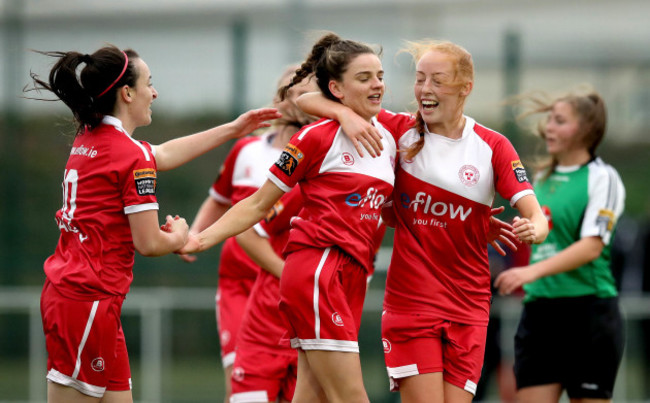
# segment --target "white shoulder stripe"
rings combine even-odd
[[[143,153],[145,157],[146,161],[151,161],[151,156],[148,150],[138,141],[133,139],[129,134],[124,128],[121,121],[113,116],[107,115],[102,118],[102,123],[109,125],[111,125],[116,129],[121,132],[126,136],[136,145],[140,148]],[[153,152],[155,156],[155,151],[153,151]],[[153,146],[152,149],[155,150]]]
[[[313,128],[318,127],[324,124],[326,124],[332,121],[331,119],[327,119],[322,122],[309,127],[302,132],[298,137],[299,140],[302,140],[307,133],[313,129]]]
[[[127,135],[128,138],[136,145],[140,148],[143,153],[146,160],[147,161],[151,161],[152,157],[145,146],[140,142]]]

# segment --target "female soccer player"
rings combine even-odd
[[[624,209],[625,189],[617,171],[598,157],[596,151],[606,132],[606,105],[598,93],[590,91],[586,93],[574,92],[550,100],[534,96],[525,99],[533,101],[531,109],[525,114],[545,113],[548,118],[539,125],[539,134],[544,140],[551,160],[536,176],[535,189],[551,227],[548,238],[541,244],[532,246],[530,265],[503,271],[494,282],[501,294],[510,294],[522,285],[525,292],[524,306],[515,339],[515,374],[519,402],[558,401],[564,389],[572,402],[611,401],[617,372],[624,348],[624,332],[616,285],[610,267],[610,252],[617,221]]]
[[[281,309],[288,321],[292,346],[298,349],[298,374],[294,401],[367,402],[368,398],[363,383],[359,358],[358,334],[368,272],[373,255],[372,240],[378,226],[381,208],[392,190],[394,175],[393,169],[397,142],[374,118],[380,110],[384,89],[382,65],[376,53],[367,45],[328,34],[319,39],[286,90],[314,73],[321,92],[327,97],[351,108],[367,122],[373,122],[383,134],[383,153],[376,158],[360,158],[353,143],[343,134],[339,123],[331,120],[321,120],[304,128],[293,137],[275,164],[270,168],[269,179],[256,193],[232,207],[221,219],[197,236],[191,236],[182,252],[194,252],[204,250],[252,226],[263,217],[281,196],[299,183],[303,199],[303,209],[293,226],[285,252],[286,259],[280,283]]]
[[[547,234],[547,224],[516,151],[504,136],[479,124],[464,114],[465,101],[473,89],[474,72],[471,54],[451,41],[410,42],[406,50],[413,56],[416,66],[414,92],[418,107],[417,115],[405,120],[404,115],[382,111],[378,116],[379,121],[399,136],[400,161],[397,165],[392,209],[385,209],[386,222],[396,224],[392,258],[388,273],[382,320],[382,335],[386,362],[392,390],[399,390],[403,402],[468,402],[472,400],[480,375],[483,361],[491,295],[487,245],[491,236],[488,224],[495,193],[499,192],[523,216],[514,220],[513,231],[519,240],[528,243],[540,243]],[[346,132],[363,131],[370,133],[375,130],[344,107],[334,105],[310,94],[298,102],[309,113],[340,119]]]
[[[151,105],[158,95],[152,84],[149,67],[135,51],[106,46],[89,55],[76,52],[41,52],[58,59],[45,82],[33,73],[34,89],[51,91],[71,109],[78,128],[63,177],[63,206],[55,215],[61,234],[55,252],[44,263],[46,279],[41,298],[41,311],[48,355],[48,402],[98,401],[109,402],[132,402],[129,361],[120,319],[121,306],[131,284],[135,250],[145,256],[158,256],[179,250],[187,240],[188,228],[184,219],[167,216],[164,232],[159,228],[158,205],[156,198],[157,171],[175,168],[229,140],[269,125],[265,120],[278,118],[281,114],[270,108],[247,112],[230,123],[155,146],[132,138],[134,129],[151,123]]]

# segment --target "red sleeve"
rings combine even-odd
[[[279,158],[270,169],[271,179],[277,185],[287,192],[297,184],[300,180],[316,176],[318,175],[319,168],[328,149],[327,143],[331,144],[333,138],[340,127],[338,122],[330,120],[321,120],[302,129],[293,136],[282,152]]]
[[[498,133],[490,131],[484,138],[479,130],[489,130],[484,128],[478,128],[477,131],[490,145],[493,151],[492,158],[492,162],[495,178],[494,182],[497,191],[505,200],[511,200],[513,196],[522,191],[534,189],[527,178],[526,171],[516,151],[510,141],[504,136]]]
[[[117,172],[123,172],[124,175],[120,174],[121,179],[122,199],[125,207],[144,205],[152,203],[157,203],[156,195],[157,177],[157,168],[151,145],[145,142],[138,142],[142,145],[143,149],[134,152],[129,143],[120,143],[130,147],[128,151],[124,150],[123,152],[117,151],[119,157],[113,161],[119,165],[112,167]]]

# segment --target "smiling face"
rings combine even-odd
[[[458,83],[456,63],[452,55],[436,50],[432,50],[423,54],[416,64],[416,79],[414,87],[414,93],[421,116],[430,131],[439,134],[445,134],[449,127],[453,126],[462,119],[464,103],[472,88],[472,81]]]
[[[375,54],[369,53],[365,53],[357,56],[351,60],[342,76],[340,81],[331,80],[329,84],[329,88],[332,94],[341,101],[341,103],[349,107],[366,120],[369,120],[380,112],[382,100],[385,88],[383,77],[384,73],[380,59]]]
[[[580,120],[573,107],[568,103],[563,101],[559,101],[553,104],[546,123],[544,133],[544,138],[548,153],[561,161],[564,156],[577,150],[586,149],[586,147],[580,139]]]
[[[137,79],[134,87],[128,87],[128,93],[132,101],[129,108],[130,114],[135,127],[146,126],[150,124],[152,119],[151,117],[152,113],[151,106],[154,100],[157,98],[158,94],[152,84],[150,70],[146,63],[141,58],[137,58],[132,61],[137,72]]]

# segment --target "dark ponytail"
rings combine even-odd
[[[122,51],[114,46],[106,46],[89,55],[74,51],[66,52],[53,51],[47,52],[39,51],[35,52],[48,56],[58,58],[49,75],[48,81],[41,80],[36,73],[29,73],[35,85],[24,92],[46,90],[51,92],[68,106],[72,112],[76,127],[77,134],[83,132],[86,127],[92,129],[100,124],[103,116],[113,113],[115,105],[117,89],[125,85],[135,86],[137,74],[131,60],[140,56],[133,50]],[[76,72],[81,64],[85,64],[78,77]],[[52,99],[33,98],[44,100]]]

